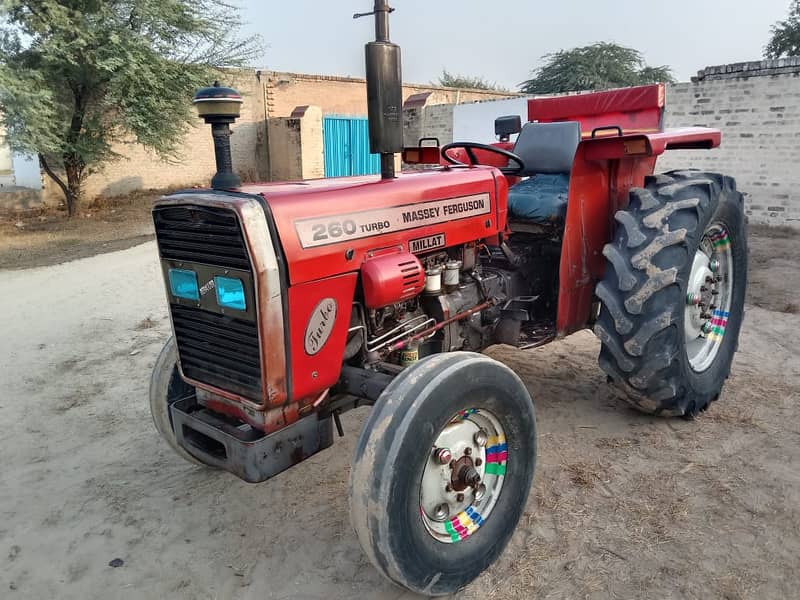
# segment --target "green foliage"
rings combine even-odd
[[[600,42],[587,46],[563,50],[543,56],[544,64],[532,72],[532,78],[520,83],[520,91],[533,94],[561,93],[573,91],[598,90],[660,82],[674,82],[671,69],[667,66],[654,67],[646,65],[640,52],[614,43]]]
[[[789,8],[789,14],[786,20],[780,21],[774,24],[771,29],[771,38],[764,50],[765,57],[774,59],[789,56],[795,56],[800,55],[800,0],[793,0]]]
[[[0,0],[0,117],[7,130],[8,140],[14,150],[39,156],[43,168],[63,190],[69,212],[73,213],[86,177],[117,157],[112,148],[114,143],[134,140],[157,152],[164,160],[176,159],[181,139],[193,117],[190,99],[195,89],[209,83],[222,67],[242,67],[260,51],[259,41],[254,38],[236,39],[240,21],[236,8],[220,0]]]
[[[508,90],[499,86],[495,83],[489,81],[481,77],[474,77],[451,73],[444,69],[438,79],[438,85],[449,87],[487,90],[503,92],[507,92]]]

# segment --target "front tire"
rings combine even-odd
[[[380,396],[361,432],[349,481],[351,520],[361,545],[375,567],[392,582],[421,594],[438,595],[453,593],[470,582],[496,560],[506,546],[523,511],[530,489],[536,460],[536,428],[533,403],[522,381],[507,367],[485,356],[464,352],[438,354],[422,360],[400,373]]]
[[[173,402],[195,394],[194,388],[185,383],[179,373],[177,362],[178,358],[176,345],[174,337],[170,337],[163,348],[157,359],[152,373],[149,394],[150,411],[156,430],[172,449],[180,456],[193,464],[211,467],[193,456],[177,443],[169,408]]]
[[[631,189],[628,209],[616,212],[617,229],[613,241],[604,247],[608,267],[595,292],[602,306],[594,331],[601,340],[600,365],[626,401],[644,413],[693,416],[717,399],[730,370],[743,317],[747,269],[747,238],[742,196],[736,189],[734,179],[717,174],[695,171],[677,171],[646,178],[644,189]]]

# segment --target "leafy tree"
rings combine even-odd
[[[764,53],[766,58],[777,58],[800,55],[800,0],[793,0],[789,8],[789,14],[787,19],[774,24],[771,29],[771,39],[765,48]]]
[[[646,65],[640,52],[634,49],[608,42],[600,42],[587,46],[563,50],[543,56],[544,64],[532,72],[532,78],[520,83],[520,90],[525,93],[532,93],[542,94],[589,90],[597,90],[659,82],[674,82],[671,69],[667,66],[654,67]]]
[[[0,114],[12,149],[38,156],[42,167],[63,192],[69,215],[74,214],[86,177],[119,156],[112,149],[114,143],[135,141],[155,151],[164,160],[177,159],[180,141],[193,117],[190,100],[195,89],[208,83],[219,68],[243,66],[261,50],[258,38],[236,38],[241,22],[236,8],[221,0],[0,0]]]
[[[454,74],[444,69],[438,80],[438,85],[449,87],[487,90],[505,92],[507,90],[481,77],[475,77],[458,74]]]

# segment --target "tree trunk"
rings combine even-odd
[[[78,182],[77,189],[77,195],[75,188],[64,182],[52,169],[43,155],[39,153],[39,160],[41,166],[49,177],[58,185],[65,197],[65,202],[69,216],[73,216],[75,212],[80,191],[80,181]]]
[[[83,177],[82,176],[83,168],[78,157],[74,155],[64,159],[64,167],[67,178],[67,207],[69,216],[73,216],[77,208],[78,202],[81,196],[81,190]]]

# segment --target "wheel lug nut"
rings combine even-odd
[[[451,451],[447,448],[436,448],[434,451],[434,456],[439,464],[444,465],[450,463],[452,459],[452,455]]]
[[[484,447],[487,443],[488,437],[487,433],[482,429],[481,429],[474,434],[473,439],[476,445],[480,447]]]
[[[470,456],[472,453],[472,449],[471,447],[467,447],[464,449],[464,453],[466,456]]]
[[[720,266],[720,262],[718,259],[714,259],[709,262],[709,270],[713,272],[717,272],[719,270]]]
[[[465,497],[463,493],[458,493],[456,497],[456,500],[459,502],[463,502]]]
[[[477,501],[481,500],[484,496],[486,491],[486,486],[482,484],[475,489],[474,493],[474,497],[475,501]]]
[[[434,508],[434,512],[433,516],[434,520],[441,521],[445,520],[449,514],[449,506],[445,503],[443,503],[438,505]]]
[[[445,489],[446,492],[452,492],[452,486],[450,484],[446,484]]]
[[[703,324],[701,328],[702,332],[707,334],[711,332],[712,328],[711,322],[707,322]]]
[[[476,458],[474,462],[475,464],[475,466],[481,466],[483,462],[481,458]]]
[[[686,299],[687,305],[693,305],[695,306],[700,304],[701,298],[700,294],[696,293],[688,292]]]

